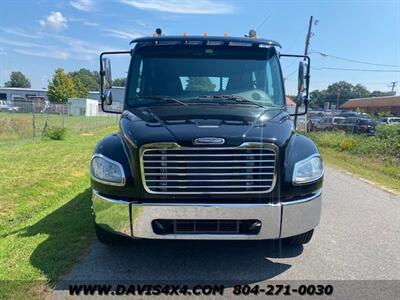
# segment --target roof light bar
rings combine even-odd
[[[207,32],[199,36],[189,36],[187,32],[184,32],[183,35],[177,36],[171,36],[159,35],[156,33],[151,37],[143,37],[137,38],[131,41],[131,45],[135,43],[144,45],[147,44],[170,45],[175,44],[190,44],[198,42],[200,44],[224,44],[228,46],[243,45],[247,45],[257,47],[281,47],[281,45],[275,41],[257,38],[258,37],[230,37],[227,33],[222,36],[209,36]]]

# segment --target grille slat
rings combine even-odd
[[[167,173],[163,172],[165,173],[144,173],[146,177],[147,176],[157,176],[161,174],[168,174],[168,176],[205,176],[203,175],[212,176],[237,176],[256,175],[269,175],[265,172],[251,172],[245,173],[247,172],[235,173]],[[162,167],[158,168],[161,170],[164,168]],[[251,167],[248,168],[251,169]]]
[[[211,160],[207,161],[199,160],[185,160],[187,161],[179,160],[161,160],[163,161],[157,160],[145,160],[144,163],[158,163],[162,162],[177,163],[244,163],[265,162],[269,162],[271,163],[275,161],[273,160],[250,160],[252,161],[246,160]],[[163,157],[163,155],[159,155],[162,157]]]
[[[246,143],[238,147],[181,147],[176,144],[164,143],[144,145],[141,149],[140,160],[143,183],[145,188],[149,193],[164,194],[174,193],[179,194],[202,194],[263,193],[271,192],[275,183],[275,167],[277,158],[276,147],[270,144]]]
[[[168,185],[168,188],[173,189],[200,189],[198,188],[205,189],[228,189],[235,188],[233,189],[242,188],[268,188],[271,186],[269,185],[252,185],[236,186],[234,185],[218,186],[174,186]],[[148,188],[157,189],[163,189],[166,187],[164,186],[148,186]]]
[[[248,168],[255,169],[274,169],[274,166],[228,166],[230,167],[224,166],[217,166],[219,167],[211,166],[200,166],[202,167],[196,166],[192,166],[190,167],[193,171],[193,169],[200,169],[202,170],[207,169],[205,170],[212,169],[237,169],[250,169]],[[150,166],[146,166],[146,169],[179,169],[187,169],[187,167],[186,166],[182,167],[182,166],[177,167],[173,166],[175,167],[156,166],[158,167]]]
[[[247,179],[192,179],[188,180],[176,179],[177,180],[171,179],[165,179],[167,180],[161,179],[155,180],[147,180],[147,182],[246,182],[249,180]],[[259,182],[272,181],[272,179],[252,179],[253,182]]]
[[[198,153],[194,154],[162,154],[164,158],[165,157],[185,157],[189,156],[202,157],[228,157],[232,156],[232,153],[228,154],[201,154]],[[249,154],[235,154],[233,155],[239,157],[256,156],[274,156],[274,154],[256,153],[253,153]],[[146,154],[146,157],[158,157],[161,155],[159,154]]]

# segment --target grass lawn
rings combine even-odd
[[[90,207],[90,195],[88,169],[90,157],[94,147],[101,137],[118,129],[114,126],[107,129],[103,129],[91,134],[69,134],[66,140],[60,141],[23,141],[12,143],[0,143],[0,295],[0,299],[19,299],[44,298],[50,290],[51,284],[68,271],[80,258],[86,252],[94,237]]]
[[[44,114],[36,113],[34,116],[29,113],[8,113],[0,112],[0,143],[5,142],[17,141],[18,142],[23,139],[32,140],[34,135],[39,140],[46,122],[49,127],[53,126],[66,128],[72,134],[90,133],[100,128],[105,128],[115,126],[119,116],[117,115],[92,117],[59,115],[55,114]]]
[[[399,154],[396,149],[397,149],[399,141],[396,135],[389,138],[373,137],[359,136],[337,132],[314,132],[308,134],[317,144],[325,163],[342,170],[347,171],[357,176],[367,180],[387,189],[397,194],[400,194],[400,161]]]
[[[389,190],[397,194],[400,194],[400,165],[395,166],[390,163],[386,163],[381,161],[369,159],[352,154],[337,151],[329,148],[319,147],[322,156],[325,163],[338,169],[350,172],[356,176],[365,179]]]
[[[28,139],[11,142],[0,142],[0,286],[0,299],[27,299],[44,298],[50,293],[52,284],[72,268],[86,252],[94,237],[90,207],[90,195],[88,169],[90,157],[94,147],[101,137],[117,130],[115,126],[81,134],[77,131],[70,130],[66,140],[61,141],[41,140],[34,142]],[[373,155],[363,155],[336,150],[336,142],[330,142],[334,136],[326,136],[324,141],[321,136],[314,136],[326,163],[348,171],[399,192],[400,166],[391,160],[382,160]]]

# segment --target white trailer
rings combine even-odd
[[[68,102],[69,115],[78,116],[84,115],[85,116],[97,116],[98,114],[98,100],[79,98],[70,98],[69,97]]]

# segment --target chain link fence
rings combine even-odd
[[[33,140],[41,139],[44,135],[47,129],[52,127],[65,128],[69,134],[80,134],[91,133],[103,128],[113,127],[118,125],[119,115],[115,114],[109,114],[102,112],[96,101],[91,103],[91,105],[85,105],[86,101],[76,104],[48,104],[44,103],[36,104],[31,101],[21,101],[12,104],[4,103],[0,106],[0,143],[19,140]]]

